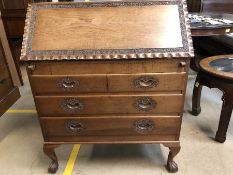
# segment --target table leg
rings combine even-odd
[[[222,100],[223,100],[222,108],[220,118],[218,129],[217,134],[216,132],[215,140],[221,143],[224,143],[226,139],[226,135],[227,131],[231,116],[233,108],[233,101],[232,96],[233,98],[233,92],[229,92],[231,93],[224,93]]]
[[[190,67],[193,71],[198,72],[200,69],[200,64],[199,66],[200,59],[197,57],[193,57],[192,59],[191,57],[190,66]]]
[[[193,90],[192,103],[192,114],[196,116],[200,114],[201,110],[200,102],[201,98],[202,86],[200,82],[200,75],[198,72],[198,75],[197,75]]]

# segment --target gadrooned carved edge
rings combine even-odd
[[[26,16],[24,31],[22,46],[21,53],[21,58],[25,57],[26,55],[27,48],[26,48],[28,45],[29,37],[28,39],[29,35],[30,31],[29,32],[30,27],[30,23],[32,14],[31,15],[32,11],[32,7],[31,4],[28,4],[28,6]]]
[[[188,15],[187,2],[186,0],[182,0],[183,2],[183,8],[184,16],[185,24],[187,35],[188,45],[189,49],[189,53],[191,57],[194,57],[194,51],[193,47],[192,36],[190,26],[190,21]]]
[[[20,60],[24,61],[29,60],[33,61],[34,60],[99,60],[128,59],[154,58],[162,58],[193,57],[194,53],[192,45],[192,41],[188,15],[186,1],[184,0],[171,1],[145,1],[141,2],[137,1],[127,2],[118,2],[120,1],[112,2],[108,2],[74,3],[41,3],[29,5],[27,11],[22,47],[21,56]],[[36,16],[36,12],[38,9],[49,8],[72,8],[76,7],[81,8],[85,7],[90,8],[95,7],[126,6],[131,6],[135,5],[139,6],[160,5],[164,5],[167,4],[178,5],[179,13],[179,18],[186,21],[180,21],[180,24],[182,32],[182,36],[183,48],[148,48],[130,49],[108,50],[77,50],[79,51],[72,50],[40,51],[32,51],[32,35],[34,31],[35,22]]]

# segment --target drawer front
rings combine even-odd
[[[175,90],[182,91],[184,88],[184,86],[186,75],[185,73],[157,73],[153,74],[136,74],[132,75],[128,74],[108,75],[91,75],[69,76],[53,76],[46,75],[40,76],[34,75],[30,76],[31,86],[35,94],[58,93],[64,93],[87,92],[124,92],[135,91],[133,92],[142,91],[170,91]]]
[[[184,88],[185,81],[186,77],[186,73],[157,73],[153,74],[139,74],[129,75],[131,74],[125,75],[109,75],[108,78],[108,87],[110,92],[114,92],[133,91],[162,91],[181,90],[181,92]]]
[[[180,116],[169,116],[163,117],[155,116],[145,117],[137,117],[119,116],[117,117],[101,117],[95,118],[97,117],[76,118],[68,117],[70,118],[52,117],[48,117],[41,119],[42,128],[44,132],[47,137],[58,137],[67,136],[74,137],[97,136],[142,136],[146,137],[150,135],[178,135],[180,130],[181,120]]]
[[[102,75],[94,75],[88,76],[90,75],[72,76],[47,76],[43,75],[45,76],[30,76],[30,78],[31,86],[35,94],[46,93],[64,93],[85,92],[106,92],[107,90],[107,80],[106,76]]]
[[[66,75],[89,74],[126,74],[149,73],[172,72],[186,72],[188,69],[188,65],[189,59],[168,59],[162,58],[164,59],[145,60],[147,61],[141,60],[127,60],[105,61],[67,61],[59,62],[53,61],[53,63],[47,62],[37,63],[34,70],[33,69],[32,74],[37,75]]]
[[[8,92],[13,89],[13,85],[8,73],[7,67],[2,67],[4,66],[0,67],[0,73],[1,71],[0,76],[0,98],[6,95],[7,95]]]
[[[165,95],[167,94],[161,95],[149,95],[97,95],[75,96],[36,96],[35,100],[39,114],[42,115],[56,115],[61,114],[59,115],[91,114],[151,114],[165,114],[172,113],[177,115],[182,111],[183,105],[183,94],[172,95],[174,94]]]

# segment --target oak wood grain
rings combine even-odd
[[[103,74],[104,75],[87,75],[67,76],[57,76],[45,75],[39,76],[35,75],[30,77],[31,81],[31,86],[37,94],[56,93],[65,94],[79,92],[106,92],[108,91],[107,86],[107,76]]]
[[[99,135],[91,136],[79,137],[59,136],[45,137],[45,142],[53,143],[68,144],[72,144],[76,143],[83,144],[144,144],[148,143],[153,144],[151,143],[156,144],[169,142],[170,143],[174,143],[178,142],[177,139],[177,135],[175,134],[167,135],[169,134],[163,135],[148,135],[150,134],[146,135],[128,136],[97,136]]]
[[[141,48],[175,48],[183,46],[180,30],[178,7],[173,5],[156,5],[158,6],[132,7],[117,7],[119,8],[111,7],[88,8],[46,9],[41,9],[37,11],[37,15],[35,23],[36,27],[33,38],[32,50],[72,50],[95,49],[134,49]],[[160,15],[162,13],[165,15]]]
[[[68,115],[77,114],[135,114],[145,114],[174,113],[178,113],[182,112],[182,105],[183,105],[182,101],[183,95],[181,94],[168,94],[170,95],[162,94],[143,94],[137,95],[139,94],[129,95],[111,95],[104,94],[100,95],[94,95],[64,96],[35,96],[35,101],[37,105],[37,109],[40,115],[61,115],[70,114]],[[155,107],[150,110],[146,111],[140,110],[135,107],[135,103],[142,97],[149,97],[156,103]],[[66,108],[64,110],[63,106],[64,102],[70,99],[74,99],[79,101],[83,106],[81,110],[70,110]]]
[[[46,60],[106,60],[129,59],[145,59],[164,58],[168,57],[175,58],[183,57],[187,58],[192,57],[194,53],[192,47],[191,34],[188,21],[188,16],[185,2],[180,0],[178,1],[162,1],[124,1],[120,2],[116,1],[112,2],[68,3],[58,3],[54,4],[50,3],[36,4],[29,5],[25,26],[25,33],[23,41],[23,45],[21,55],[21,60],[25,61]]]
[[[186,73],[154,73],[152,74],[123,74],[109,75],[107,76],[108,82],[108,88],[110,92],[125,92],[123,91],[132,92],[136,92],[161,91],[161,90],[165,91],[180,90],[180,91],[184,90],[185,74]],[[143,80],[145,79],[149,79],[152,78],[152,80]],[[150,87],[150,84],[152,84],[152,87]],[[140,82],[137,84],[135,83]],[[154,87],[153,85],[154,82]]]
[[[111,74],[107,75],[103,74],[95,75],[90,74],[74,76],[52,76],[48,75],[36,76],[38,75],[31,76],[31,86],[37,94],[56,94],[54,93],[66,94],[70,93],[93,92],[97,93],[100,92],[125,92],[162,91],[173,91],[178,90],[182,91],[184,88],[185,77],[185,73],[156,73],[154,74]],[[144,77],[153,77],[154,85],[153,87],[145,88],[141,86],[137,87],[135,84],[136,81],[140,81]],[[145,82],[148,83],[153,83],[153,82]]]
[[[130,117],[126,116],[116,117],[103,116],[98,118],[90,117],[83,118],[61,117],[48,117],[41,119],[41,122],[44,127],[42,127],[46,130],[46,134],[48,137],[61,136],[81,137],[90,136],[126,136],[124,135],[133,136],[140,136],[142,135],[146,137],[146,135],[172,135],[178,134],[179,130],[178,127],[182,119],[178,116],[166,116],[158,117],[160,116],[140,117]],[[138,121],[142,119],[148,119],[154,123],[154,128],[146,133],[140,133],[136,131],[134,124],[137,120]],[[84,124],[85,128],[80,132],[70,132],[66,125],[70,121],[80,122]]]
[[[42,61],[34,63],[33,62],[30,64],[35,65],[36,63],[35,69],[31,73],[34,75],[66,75],[89,74],[130,74],[147,73],[178,72],[187,72],[189,59],[179,58],[175,59],[171,59],[167,58],[168,59],[144,60],[128,60],[106,61],[61,61],[63,62],[57,61]],[[186,66],[182,66],[181,63],[186,63]]]
[[[187,19],[186,5],[184,1],[154,1],[86,3],[55,3],[31,4],[28,9],[21,60],[27,61],[28,65],[27,69],[46,147],[46,153],[53,161],[50,167],[50,172],[56,172],[58,163],[54,151],[54,147],[60,144],[79,143],[163,143],[170,146],[173,154],[178,153],[173,147],[179,146],[179,140],[185,93],[186,88],[190,56],[192,55],[191,36]],[[62,86],[70,90],[62,91],[57,86],[61,79],[65,79]],[[168,159],[171,163],[171,154]]]

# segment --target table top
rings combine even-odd
[[[231,79],[233,80],[233,55],[219,55],[221,56],[216,56],[210,57],[203,59],[200,63],[201,69],[205,71],[215,75],[216,76],[224,78]]]
[[[191,13],[189,14],[190,24],[191,28],[192,36],[205,36],[222,35],[230,33],[233,33],[233,14],[221,13],[223,14],[215,13]]]
[[[29,6],[26,23],[21,60],[46,60],[93,59],[119,59],[177,57],[189,57],[193,56],[193,50],[191,42],[191,35],[188,23],[187,13],[182,5],[183,1],[166,1],[162,0],[160,1],[111,2],[69,3],[37,3]]]

